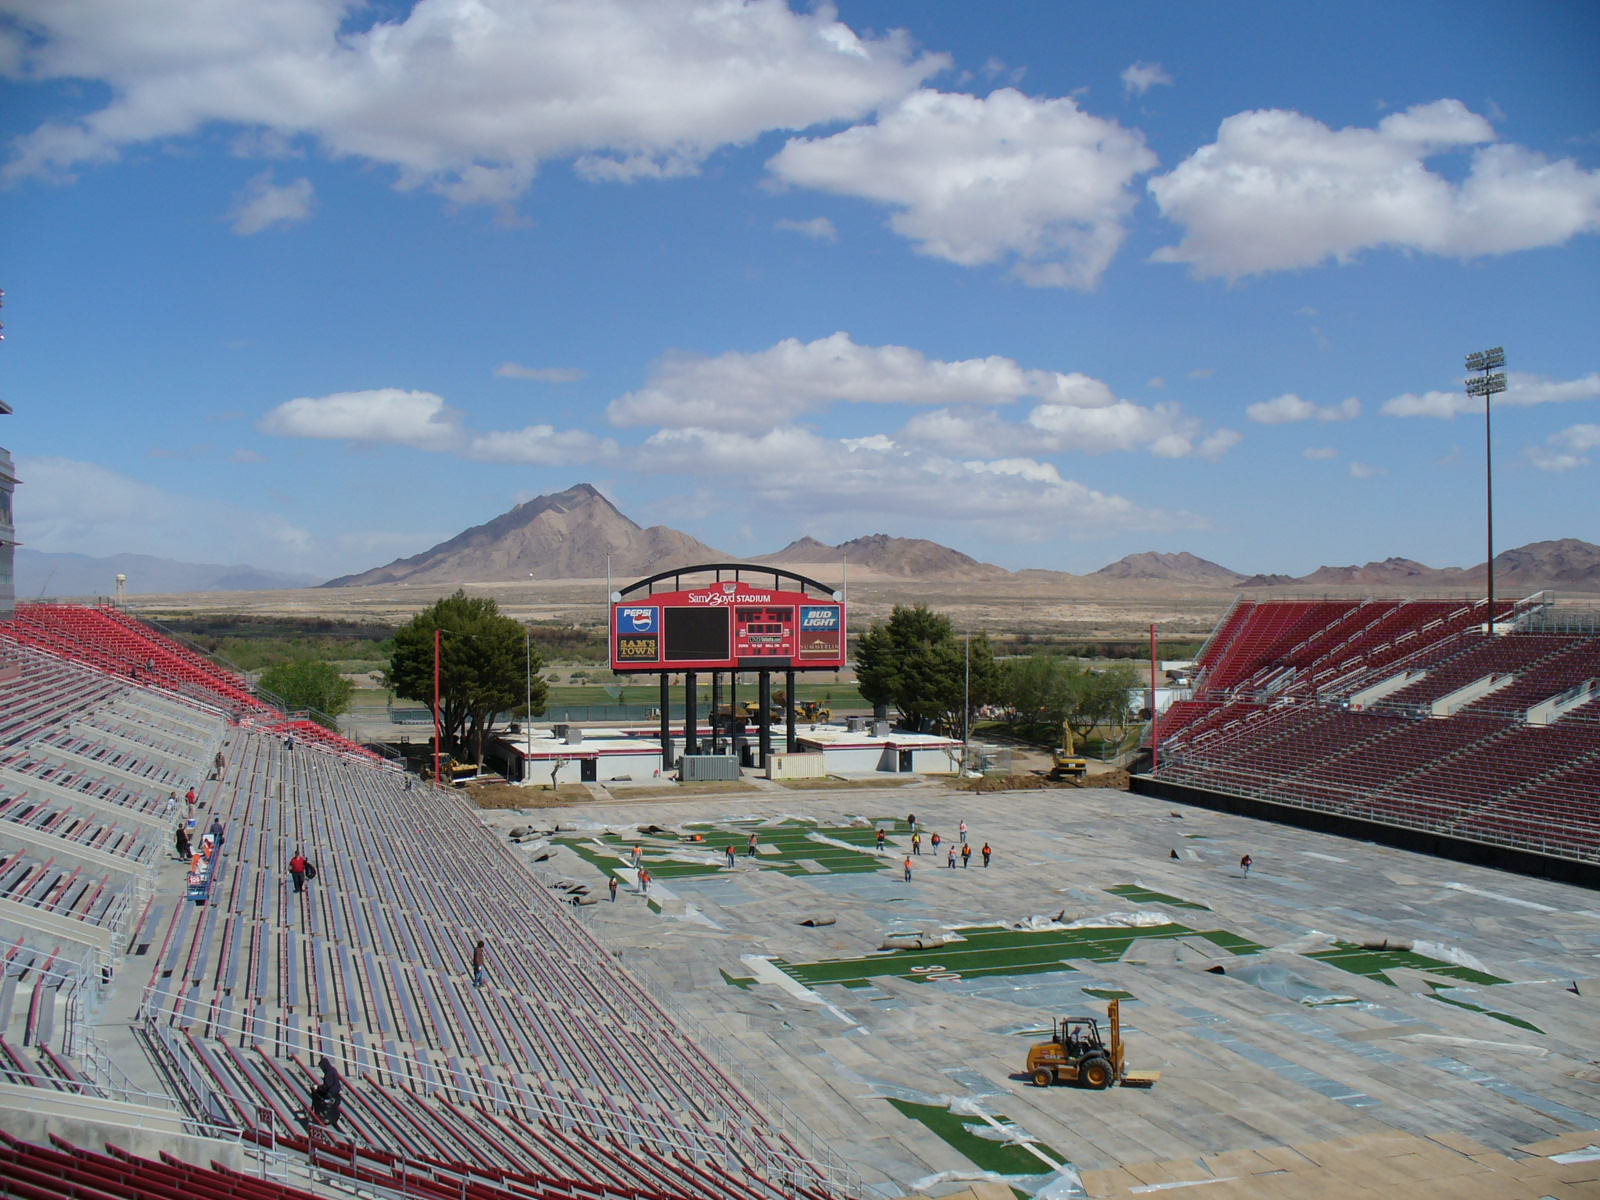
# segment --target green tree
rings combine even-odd
[[[1068,685],[1068,706],[1062,718],[1070,727],[1079,745],[1098,728],[1114,729],[1120,734],[1126,727],[1129,715],[1131,692],[1139,685],[1138,669],[1129,663],[1117,663],[1100,670],[1092,670],[1076,664],[1069,668]]]
[[[482,761],[483,742],[495,715],[506,710],[526,717],[544,712],[548,686],[537,674],[544,664],[537,646],[532,647],[531,665],[527,658],[524,626],[501,614],[493,598],[468,597],[460,590],[422,611],[395,634],[389,672],[389,683],[400,696],[433,704],[435,630],[440,630],[440,723],[446,745],[455,749],[470,747],[476,761]],[[525,702],[530,666],[533,673],[531,712]]]
[[[1013,722],[1059,726],[1067,707],[1068,674],[1064,660],[1052,655],[1037,653],[1023,657],[1008,659],[1001,664],[997,699],[1006,706]]]
[[[858,640],[856,656],[858,687],[863,697],[873,704],[895,705],[902,725],[916,730],[932,723],[952,733],[962,733],[964,694],[973,709],[989,702],[994,697],[997,675],[993,653],[985,634],[970,639],[970,686],[966,643],[956,635],[949,617],[922,606],[896,606],[887,624],[875,624]]]
[[[1123,731],[1128,721],[1130,694],[1140,681],[1137,669],[1129,663],[1118,663],[1103,669],[1092,669],[1079,662],[1039,653],[1005,662],[999,696],[1021,721],[1040,724],[1058,731],[1063,724],[1070,728],[1078,747],[1097,729]]]
[[[288,710],[314,709],[313,718],[330,729],[337,728],[333,719],[348,709],[355,686],[328,662],[309,659],[298,659],[268,667],[259,677],[258,687],[278,697]]]

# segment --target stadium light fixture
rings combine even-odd
[[[1485,479],[1487,556],[1486,561],[1486,635],[1492,636],[1494,623],[1494,577],[1491,408],[1493,395],[1507,391],[1507,377],[1496,369],[1504,367],[1506,362],[1504,348],[1498,346],[1482,351],[1469,353],[1465,360],[1466,370],[1480,373],[1465,380],[1465,391],[1470,396],[1482,396],[1484,400],[1485,430]]]

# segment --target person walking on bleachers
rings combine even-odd
[[[471,962],[473,973],[473,983],[475,987],[481,987],[484,983],[486,959],[486,946],[484,940],[479,939],[474,948]]]
[[[224,828],[219,816],[215,816],[208,832],[212,836],[216,850],[221,849],[225,841]]]
[[[651,874],[648,869],[641,868],[638,875],[641,894],[648,894],[649,888],[652,878]]]
[[[961,849],[962,868],[968,868],[970,865],[970,860],[972,853],[972,848],[970,844],[963,842]]]
[[[302,894],[307,875],[308,861],[298,848],[295,854],[288,863],[295,894]]]
[[[342,1088],[342,1080],[330,1060],[325,1055],[318,1061],[322,1072],[321,1082],[311,1091],[312,1112],[321,1121],[329,1125],[337,1125],[340,1117],[340,1104]]]
[[[186,793],[185,799],[191,813],[197,801],[197,794],[194,787],[190,786]]]
[[[191,855],[190,841],[187,829],[184,823],[180,822],[176,827],[174,840],[177,856],[180,861],[189,859]]]
[[[610,900],[613,904],[616,900],[619,888],[619,882],[617,876],[613,874],[608,878],[608,888]]]
[[[876,849],[880,851],[885,848],[886,835],[885,831],[881,827],[876,830]]]
[[[1240,861],[1240,866],[1244,877],[1248,879],[1249,871],[1254,862],[1248,853],[1243,855]]]
[[[219,749],[216,753],[214,759],[214,773],[213,778],[220,780],[223,776],[225,768],[226,762],[223,752]]]
[[[910,882],[912,878],[913,866],[911,857],[907,856],[903,863],[905,881]]]
[[[756,855],[758,842],[756,833],[750,833],[747,845],[747,856],[752,857]]]
[[[912,834],[911,842],[914,855],[920,856],[921,852],[921,835],[919,831]]]
[[[959,831],[960,841],[964,846],[967,842],[968,826],[964,819],[959,824]]]
[[[727,868],[731,870],[735,867],[736,858],[735,847],[730,843],[725,850]]]
[[[989,867],[992,851],[989,844],[986,841],[981,849],[981,853],[983,858],[983,864],[985,868]]]
[[[164,815],[170,818],[175,810],[177,803],[176,792],[170,792],[165,804]]]
[[[951,844],[948,849],[948,867],[952,869],[956,867],[956,858],[957,852],[954,844]]]

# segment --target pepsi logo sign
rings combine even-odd
[[[659,608],[655,606],[641,606],[637,607],[622,607],[617,610],[618,631],[628,633],[649,633],[658,631],[659,619]]]

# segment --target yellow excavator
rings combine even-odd
[[[1049,777],[1054,780],[1066,778],[1081,780],[1087,775],[1088,767],[1087,759],[1076,752],[1075,739],[1069,724],[1063,721],[1062,728],[1062,745],[1053,751],[1053,759]]]
[[[1036,1086],[1047,1087],[1057,1082],[1069,1082],[1100,1091],[1115,1084],[1139,1087],[1152,1087],[1160,1078],[1160,1071],[1131,1071],[1126,1069],[1120,1025],[1120,1000],[1114,999],[1108,1003],[1109,1043],[1102,1038],[1099,1023],[1094,1016],[1070,1017],[1052,1021],[1052,1035],[1050,1041],[1034,1044],[1027,1054],[1026,1073]]]

